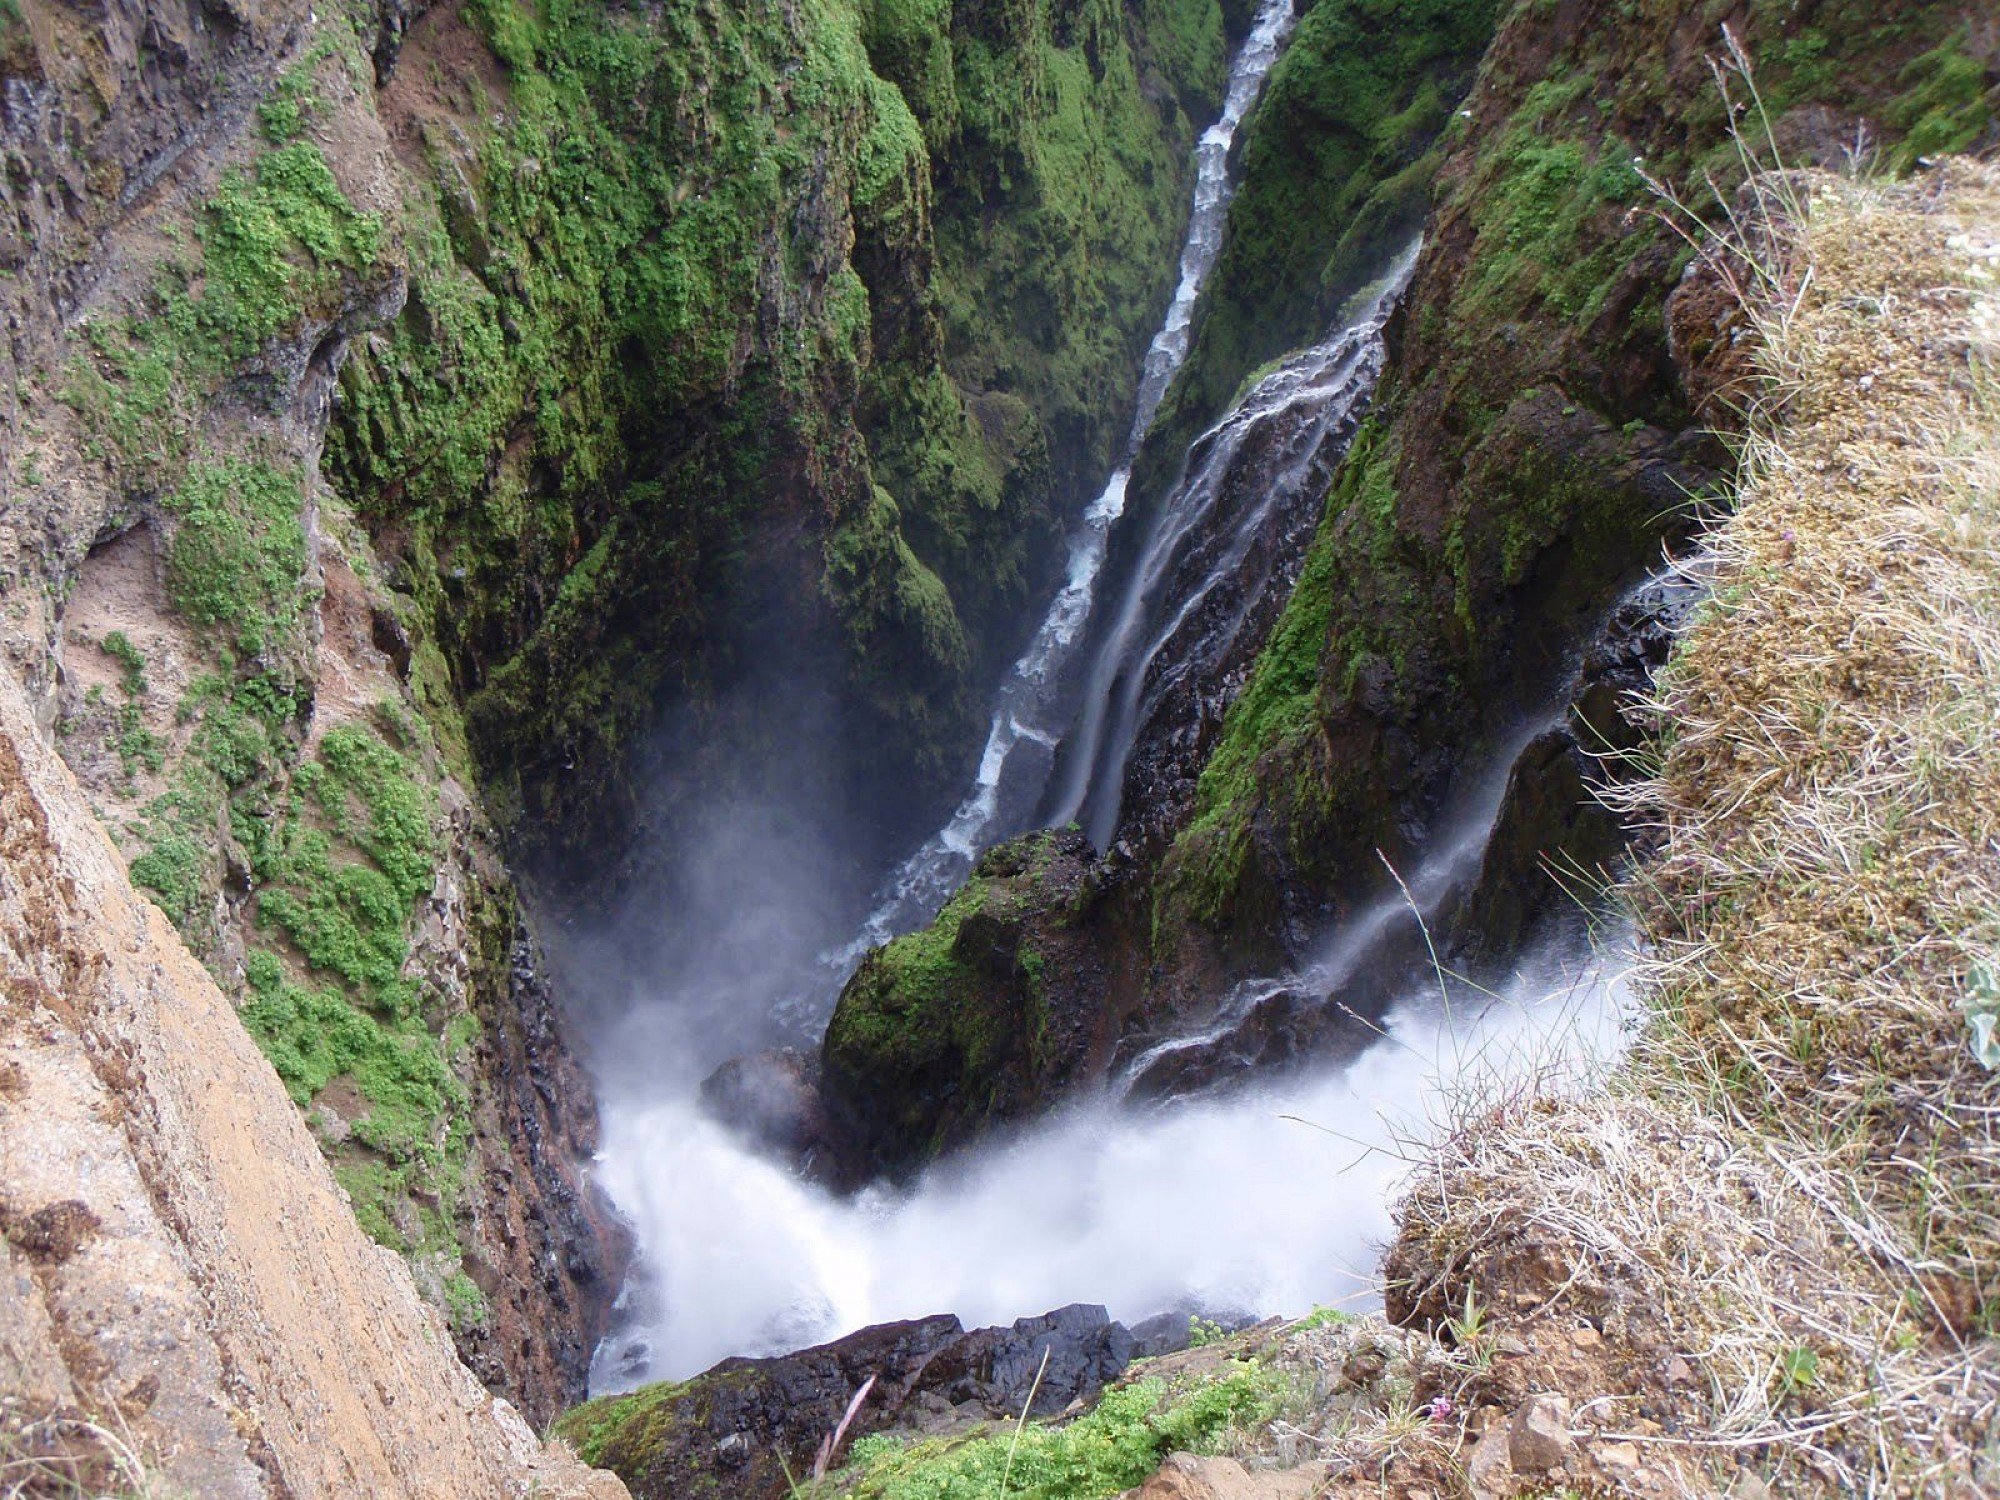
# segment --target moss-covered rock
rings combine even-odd
[[[1163,0],[1131,14],[1103,0],[1060,15],[1050,6],[591,7],[495,0],[469,9],[476,38],[452,14],[427,13],[403,39],[399,79],[473,46],[499,60],[462,75],[412,121],[433,187],[411,209],[411,297],[396,325],[346,366],[327,470],[365,509],[435,647],[436,696],[469,703],[469,739],[498,812],[537,853],[582,878],[602,873],[633,815],[632,749],[668,704],[700,712],[749,676],[782,676],[759,653],[796,649],[793,671],[841,677],[843,724],[876,748],[845,793],[895,784],[914,814],[955,777],[982,684],[1011,645],[1017,614],[1052,569],[1061,518],[1101,469],[1125,417],[1147,335],[1169,290],[1195,125],[1218,91],[1224,46],[1216,0]],[[754,716],[710,723],[739,749],[777,730]],[[684,766],[657,818],[698,797],[704,771]]]
[[[1690,413],[1669,353],[1663,307],[1688,253],[1655,213],[1639,165],[1668,181],[1732,181],[1728,113],[1704,58],[1720,49],[1725,6],[1558,7],[1529,0],[1508,14],[1461,119],[1447,129],[1438,198],[1370,431],[1348,454],[1296,592],[1204,773],[1194,819],[1164,861],[1152,921],[1162,958],[1190,939],[1205,954],[1218,942],[1244,962],[1272,962],[1344,892],[1378,877],[1377,849],[1400,864],[1420,843],[1460,765],[1551,693],[1566,655],[1725,465]],[[1918,62],[1955,35],[1950,18],[1921,5],[1752,7],[1743,43],[1769,69],[1762,81],[1774,142],[1747,125],[1747,147],[1793,160],[1837,149],[1844,119],[1899,119],[1934,68]]]
[[[1030,1114],[1068,1085],[1106,1045],[1112,1007],[1107,998],[1119,979],[1082,929],[1098,898],[1087,840],[1074,831],[1031,834],[991,850],[977,865],[970,880],[931,925],[871,952],[844,989],[822,1047],[822,1085],[828,1110],[851,1141],[849,1169],[859,1176],[904,1172],[992,1125]]]

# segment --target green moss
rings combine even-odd
[[[952,7],[948,0],[868,0],[861,11],[862,35],[873,70],[896,87],[922,125],[923,139],[929,149],[942,150],[949,146],[958,129],[958,106],[952,40]]]
[[[866,1500],[990,1500],[1006,1474],[1009,1495],[1025,1500],[1099,1500],[1145,1482],[1170,1451],[1210,1452],[1226,1433],[1267,1421],[1278,1412],[1290,1386],[1282,1376],[1252,1362],[1237,1362],[1222,1375],[1190,1388],[1175,1389],[1159,1378],[1145,1379],[1107,1390],[1093,1411],[1062,1427],[1032,1421],[1019,1430],[962,1442],[931,1440],[908,1444],[893,1436],[869,1436],[858,1441],[841,1481]]]
[[[569,1411],[552,1426],[551,1434],[570,1443],[587,1465],[602,1466],[608,1461],[614,1443],[629,1451],[643,1453],[647,1446],[642,1436],[634,1442],[635,1435],[663,1426],[673,1403],[687,1388],[681,1384],[663,1381],[625,1394],[597,1398]]]
[[[1540,135],[1551,113],[1550,102],[1531,93],[1502,152],[1495,154],[1491,178],[1479,200],[1478,232],[1470,262],[1471,273],[1457,305],[1479,327],[1518,315],[1537,298],[1560,320],[1588,324],[1602,306],[1602,294],[1635,251],[1634,235],[1608,232],[1611,225],[1626,223],[1629,209],[1647,199],[1648,191],[1633,162],[1634,148],[1614,137],[1591,144]],[[1645,238],[1659,231],[1649,219],[1643,225]]]
[[[1909,62],[1897,78],[1903,91],[1887,113],[1889,124],[1905,135],[1889,159],[1893,169],[1908,170],[1920,160],[1969,149],[1991,130],[2000,93],[2000,70],[1972,51],[1970,31],[1962,28],[1947,41]]]
[[[1492,0],[1320,0],[1305,11],[1242,136],[1241,184],[1226,221],[1223,244],[1196,319],[1187,363],[1163,407],[1136,481],[1143,492],[1155,471],[1175,468],[1189,441],[1221,411],[1250,369],[1317,336],[1345,298],[1383,267],[1389,255],[1417,231],[1429,206],[1429,188],[1442,158],[1433,145],[1466,87],[1504,5]]]
[[[432,888],[436,855],[433,796],[416,782],[406,761],[366,727],[346,724],[327,733],[316,757],[295,773],[292,813],[256,851],[257,919],[286,933],[313,970],[337,976],[357,994],[388,1014],[408,1014],[416,1002],[401,974],[413,906]]]
[[[373,262],[380,246],[382,227],[378,217],[355,212],[316,144],[293,141],[262,156],[250,174],[229,174],[211,200],[201,231],[205,277],[200,303],[182,318],[214,337],[228,354],[240,356],[295,321],[302,306],[322,296],[340,268],[359,269]]]
[[[1343,562],[1352,532],[1365,534],[1368,559],[1384,578],[1394,572],[1393,538],[1397,445],[1370,422],[1357,435],[1331,489],[1324,514],[1292,594],[1244,688],[1226,714],[1222,733],[1198,780],[1194,817],[1172,851],[1168,883],[1173,899],[1199,921],[1220,918],[1242,876],[1252,818],[1279,765],[1293,767],[1286,775],[1296,776],[1318,726],[1321,684],[1331,670],[1334,681],[1349,690],[1365,653],[1357,636],[1332,640],[1335,610],[1346,573]],[[1329,661],[1330,649],[1343,659]]]
[[[302,520],[304,498],[299,474],[262,461],[231,459],[194,465],[167,503],[178,519],[167,558],[168,593],[179,612],[196,625],[220,627],[234,648],[253,658],[286,645],[299,626],[305,605],[303,577],[307,545]]]

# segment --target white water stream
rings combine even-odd
[[[1065,731],[1056,685],[1081,640],[1125,494],[1128,465],[1185,355],[1196,296],[1214,260],[1229,199],[1228,150],[1292,24],[1291,0],[1265,0],[1232,70],[1225,111],[1198,144],[1195,193],[1176,297],[1149,353],[1124,462],[1080,518],[1062,590],[1001,689],[976,781],[948,824],[896,871],[852,943],[826,942],[825,884],[806,836],[782,807],[723,808],[687,859],[707,872],[705,907],[664,916],[699,955],[646,989],[596,1036],[603,1138],[598,1175],[637,1233],[637,1262],[615,1334],[599,1349],[591,1383],[598,1392],[692,1374],[728,1355],[789,1351],[877,1321],[951,1311],[977,1326],[1090,1300],[1131,1321],[1164,1311],[1301,1312],[1318,1303],[1367,1298],[1392,1198],[1410,1148],[1462,1104],[1552,1073],[1583,1076],[1615,1052],[1624,1005],[1619,954],[1595,952],[1573,932],[1546,938],[1492,994],[1419,982],[1389,1008],[1380,1039],[1340,1061],[1210,1098],[1136,1107],[1104,1092],[987,1151],[955,1157],[906,1190],[839,1199],[766,1160],[701,1112],[696,1090],[710,1067],[772,1039],[757,1032],[773,1011],[799,1010],[797,976],[815,951],[830,991],[870,946],[927,921],[988,845],[1027,826]],[[1361,336],[1337,335],[1257,388],[1273,401],[1365,383],[1374,371],[1363,343],[1379,334],[1379,302]],[[1458,880],[1484,840],[1493,810],[1481,802],[1410,879],[1419,903]],[[1330,937],[1322,958],[1282,983],[1321,995],[1348,951],[1389,918],[1370,909]],[[1110,706],[1109,740],[1128,743],[1132,704]],[[1214,1025],[1234,1024],[1249,990],[1222,999]],[[789,1021],[823,1025],[824,1012]]]
[[[1089,1300],[1132,1322],[1166,1310],[1300,1314],[1324,1303],[1367,1308],[1393,1197],[1414,1147],[1462,1111],[1535,1081],[1585,1081],[1618,1050],[1626,1007],[1619,950],[1594,952],[1571,937],[1526,956],[1514,981],[1488,995],[1418,990],[1389,1013],[1380,1040],[1348,1064],[1247,1092],[1144,1110],[1089,1100],[986,1152],[952,1159],[901,1195],[876,1189],[845,1201],[750,1153],[685,1097],[605,1110],[604,1183],[635,1224],[652,1285],[639,1287],[625,1333],[601,1350],[592,1388],[601,1391],[695,1373],[727,1355],[783,1352],[885,1320],[951,1311],[975,1327]]]
[[[1188,349],[1191,322],[1199,293],[1216,259],[1234,186],[1228,170],[1231,145],[1294,25],[1293,0],[1262,0],[1249,34],[1233,62],[1223,113],[1201,136],[1195,151],[1195,183],[1177,290],[1146,356],[1133,419],[1119,466],[1084,512],[1070,542],[1063,583],[1035,635],[1002,683],[974,783],[947,823],[897,868],[852,942],[827,958],[845,973],[871,948],[924,924],[963,881],[980,853],[1001,839],[1025,830],[1065,725],[1055,689],[1091,615],[1112,529],[1124,511],[1130,466]]]

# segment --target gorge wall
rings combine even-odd
[[[1195,127],[1218,106],[1228,33],[1248,18],[1211,0],[986,6],[199,5],[9,0],[0,13],[0,304],[7,326],[0,434],[0,599],[7,661],[143,888],[222,985],[316,1135],[364,1228],[403,1256],[474,1370],[539,1421],[577,1397],[625,1249],[582,1173],[596,1125],[534,937],[534,914],[598,909],[639,884],[720,781],[799,728],[801,696],[830,744],[822,788],[866,840],[895,838],[956,779],[980,691],[1050,571],[1062,521],[1122,435],[1147,334],[1167,297]]]
[[[1748,116],[1786,164],[1837,164],[1856,150],[1893,171],[1992,135],[1993,39],[1964,8],[1930,5],[1599,5],[1567,0],[1512,6],[1431,152],[1418,134],[1400,146],[1433,181],[1425,237],[1373,411],[1336,475],[1295,588],[1240,692],[1191,689],[1134,749],[1119,828],[1105,857],[1029,844],[981,872],[932,927],[871,956],[843,997],[823,1051],[834,1111],[851,1121],[871,1159],[903,1168],[1105,1074],[1123,1037],[1171,1035],[1203,1020],[1236,980],[1302,963],[1319,937],[1390,884],[1381,860],[1408,870],[1464,779],[1552,698],[1615,599],[1688,530],[1728,464],[1712,429],[1729,426],[1735,312],[1715,285],[1681,279],[1691,251],[1663,219],[1648,181],[1686,185],[1711,214],[1741,180],[1742,161],[1726,127]],[[1316,113],[1297,98],[1328,63],[1313,42],[1311,12],[1243,146],[1247,171],[1189,361],[1153,440],[1213,409],[1268,346],[1246,339],[1222,268],[1271,242],[1273,208],[1320,164],[1312,196],[1387,204],[1393,152],[1359,172],[1337,91]],[[1298,327],[1352,274],[1331,228],[1280,255]],[[1583,756],[1630,730],[1574,718],[1569,750],[1540,759],[1574,793],[1594,768]],[[1514,867],[1558,900],[1537,864],[1573,831],[1517,818]],[[1712,71],[1727,26],[1740,38],[1762,98],[1726,101]],[[1347,60],[1399,8],[1336,7]],[[955,1102],[916,1112],[895,1086],[922,1063],[927,1097]],[[1135,474],[1158,490],[1178,456],[1152,451]],[[1602,821],[1580,844],[1579,879],[1604,857]],[[1408,56],[1450,58],[1451,48],[1404,39]],[[1256,163],[1283,159],[1282,184],[1260,184]],[[981,954],[1013,953],[996,976]]]
[[[406,1264],[365,1237],[306,1123],[224,997],[160,912],[135,891],[79,783],[43,742],[20,687],[0,673],[0,1394],[0,1440],[9,1486],[24,1494],[99,1493],[250,1497],[306,1495],[619,1497],[624,1486],[541,1444],[513,1407],[484,1391],[454,1356],[442,1316],[422,1301]]]

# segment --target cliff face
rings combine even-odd
[[[805,680],[828,738],[871,749],[829,773],[825,796],[847,806],[889,787],[910,817],[952,780],[972,705],[1075,500],[1123,430],[1145,338],[1168,292],[1193,130],[1223,84],[1225,13],[1211,0],[1026,7],[449,5],[6,2],[0,9],[0,361],[0,595],[8,659],[133,872],[223,986],[311,1125],[367,1231],[403,1255],[476,1371],[540,1419],[578,1395],[623,1249],[582,1180],[595,1120],[544,980],[513,871],[532,863],[559,909],[606,900],[740,762],[797,729],[797,699],[770,684]],[[697,726],[695,752],[641,756],[662,716]]]
[[[1425,238],[1373,413],[1332,481],[1317,534],[1253,672],[1223,713],[1214,684],[1190,683],[1134,764],[1173,758],[1175,745],[1214,743],[1177,821],[1130,785],[1115,849],[1072,902],[1015,901],[1060,926],[1073,977],[1093,993],[1066,1008],[1095,1018],[1063,1058],[1035,1062],[1040,1075],[1075,1082],[1097,1076],[1122,1032],[1183,1027],[1244,974],[1281,972],[1337,919],[1387,883],[1377,852],[1407,870],[1468,771],[1493,758],[1521,720],[1548,706],[1591,629],[1715,489],[1727,457],[1709,429],[1727,421],[1732,313],[1697,283],[1668,307],[1689,252],[1658,216],[1645,177],[1731,189],[1741,174],[1709,63],[1729,23],[1752,59],[1779,153],[1788,164],[1838,160],[1858,138],[1902,168],[1927,151],[1971,144],[1992,131],[1994,64],[1967,10],[1927,5],[1601,5],[1568,0],[1513,6],[1480,64],[1477,83],[1443,132]],[[868,1103],[906,1063],[912,1038],[893,1017],[962,1010],[956,1031],[975,1036],[1035,1008],[1024,979],[1000,1002],[967,973],[920,997],[884,992],[879,964],[850,984],[829,1037],[829,1079],[872,1141],[929,1142],[952,1115],[892,1119]],[[1278,188],[1247,180],[1225,242],[1243,247],[1270,233],[1269,209],[1326,161],[1319,191],[1351,198],[1357,185],[1343,122],[1293,109],[1291,151],[1245,149],[1246,169],[1282,170]],[[1225,358],[1219,340],[1243,325],[1221,275],[1177,401],[1205,406],[1254,352]],[[1304,308],[1341,252],[1333,228],[1287,251],[1289,304]],[[1046,1103],[1021,1076],[980,1079],[982,1094]],[[1584,866],[1602,857],[1601,830],[1577,829]],[[1574,780],[1573,755],[1543,757],[1554,773]],[[1524,871],[1554,844],[1515,851]],[[949,932],[951,913],[910,952]]]
[[[1375,416],[1337,476],[1299,587],[1203,774],[1192,820],[1163,861],[1155,914],[1165,933],[1211,933],[1225,951],[1268,962],[1368,879],[1377,849],[1401,865],[1421,842],[1461,768],[1552,691],[1567,652],[1715,486],[1725,456],[1706,431],[1729,420],[1726,400],[1694,412],[1681,369],[1729,334],[1696,295],[1678,303],[1675,331],[1665,310],[1689,251],[1654,209],[1645,179],[1731,188],[1741,172],[1710,63],[1729,24],[1753,61],[1778,153],[1787,163],[1834,162],[1860,138],[1906,163],[1944,117],[1933,90],[1972,44],[1966,12],[1932,5],[1626,6],[1520,5],[1502,28],[1453,127],[1420,260]],[[1960,131],[1985,129],[1983,66],[1973,63]]]
[[[410,24],[381,106],[428,223],[411,248],[409,303],[344,369],[327,470],[363,511],[404,610],[435,648],[417,663],[435,697],[462,700],[491,803],[551,880],[601,895],[607,856],[656,857],[737,764],[796,733],[802,695],[825,726],[828,800],[905,808],[866,832],[905,833],[958,781],[983,685],[1009,650],[1022,602],[1047,579],[1061,522],[1104,467],[1128,410],[1144,342],[1168,290],[1195,119],[1214,108],[1225,53],[1214,0],[1152,5],[896,7],[438,8]],[[636,760],[662,715],[700,726],[686,741]]]
[[[36,1459],[53,1475],[133,1491],[235,1496],[623,1496],[622,1484],[542,1445],[512,1407],[484,1391],[453,1355],[443,1319],[420,1299],[405,1263],[363,1236],[307,1125],[224,996],[158,910],[135,892],[81,787],[45,744],[11,675],[0,671],[0,1384],[9,1398],[0,1430],[10,1474],[34,1485]]]

